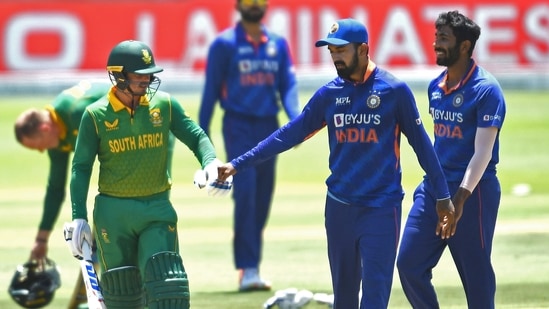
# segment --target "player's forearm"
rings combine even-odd
[[[488,128],[477,128],[477,133],[475,137],[475,151],[468,165],[461,183],[460,187],[466,188],[468,191],[472,192],[482,177],[492,157],[492,150],[494,145],[498,130],[495,126]]]
[[[91,171],[88,173],[83,172],[78,170],[78,167],[73,167],[73,171],[71,180],[70,185],[70,189],[72,212],[72,219],[87,219],[87,207],[86,205],[89,186],[91,175]]]
[[[46,243],[50,240],[49,239],[51,232],[50,230],[44,230],[40,229],[37,234],[34,241],[42,243]]]

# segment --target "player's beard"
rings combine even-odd
[[[251,23],[259,23],[263,18],[265,14],[265,10],[260,8],[254,7],[253,7],[248,10],[240,10],[242,20]]]
[[[347,80],[351,80],[351,75],[357,70],[358,66],[358,53],[355,53],[353,58],[350,64],[348,66],[345,62],[341,61],[337,61],[333,63],[336,67],[337,74],[342,78]]]
[[[460,48],[459,44],[455,44],[455,46],[446,50],[439,48],[435,49],[435,51],[439,51],[444,52],[445,57],[437,57],[436,61],[437,65],[442,66],[449,67],[456,63],[458,60],[460,55],[459,54],[459,48]]]

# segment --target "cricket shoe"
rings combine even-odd
[[[240,270],[239,291],[243,292],[246,291],[267,291],[271,289],[271,283],[267,281],[260,278],[258,268],[246,268]]]

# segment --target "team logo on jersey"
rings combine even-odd
[[[160,110],[159,108],[155,108],[150,110],[150,120],[154,127],[155,126],[161,126],[163,121],[163,119],[161,115]]]
[[[118,130],[119,119],[115,119],[112,123],[106,120],[104,122],[107,132],[108,131]]]
[[[373,94],[369,96],[366,101],[367,106],[372,109],[377,108],[380,104],[381,100],[379,96],[374,94]]]
[[[103,241],[107,244],[111,243],[110,242],[110,240],[107,232],[106,229],[101,229],[101,234]]]
[[[277,54],[277,48],[275,42],[271,41],[269,41],[266,47],[266,54],[270,57],[275,57]]]
[[[452,103],[454,107],[458,107],[462,105],[464,101],[464,98],[462,94],[461,93],[454,96],[453,101]]]
[[[145,64],[151,64],[152,60],[152,57],[147,49],[142,49],[142,56],[143,54],[142,60],[143,60]]]

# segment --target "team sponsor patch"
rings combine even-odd
[[[117,130],[118,128],[119,120],[117,119],[115,119],[112,123],[108,121],[105,120],[104,123],[105,126],[107,131]]]
[[[367,99],[366,103],[368,107],[373,109],[378,107],[380,105],[380,101],[381,101],[379,96],[374,94],[371,94]]]
[[[335,114],[334,117],[334,123],[335,127],[343,127],[344,125],[344,114]]]
[[[337,106],[342,105],[346,105],[351,104],[351,102],[350,97],[337,97],[335,100],[336,107]]]
[[[431,98],[432,102],[434,100],[440,100],[442,97],[442,93],[439,91],[435,91],[431,93]]]
[[[463,95],[462,94],[458,94],[454,96],[452,103],[454,107],[458,107],[462,105],[464,101]]]

